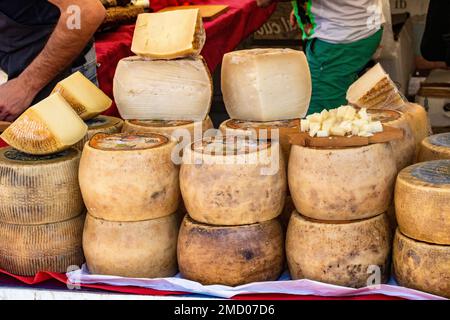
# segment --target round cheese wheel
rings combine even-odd
[[[424,107],[420,105],[412,103],[406,103],[403,107],[399,109],[406,117],[409,123],[416,141],[416,156],[419,151],[422,140],[429,136],[431,131],[431,125],[428,116],[427,112]]]
[[[83,235],[83,248],[89,270],[94,274],[113,275],[126,277],[143,278],[169,277],[175,275],[177,271],[176,253],[179,224],[178,213],[160,218],[133,222],[114,222],[96,218],[88,213],[86,219]]]
[[[418,159],[418,162],[445,159],[450,159],[450,132],[448,133],[444,133],[431,136],[424,139],[421,143]]]
[[[36,156],[23,153],[15,149],[8,147],[0,149],[0,222],[15,224],[42,224],[63,221],[78,216],[84,208],[78,181],[78,169],[80,158],[80,152],[73,148],[55,154],[44,156]]]
[[[291,145],[289,142],[289,134],[300,132],[300,120],[298,119],[285,120],[262,122],[238,120],[234,119],[230,119],[225,121],[219,126],[223,134],[235,136],[248,136],[254,139],[270,139],[279,141],[285,160],[288,161],[290,152]]]
[[[201,122],[197,122],[184,120],[125,120],[122,132],[129,133],[142,133],[151,132],[165,134],[170,136],[176,131],[182,129],[186,130],[187,134],[191,137],[191,142],[193,142],[197,136],[202,137],[201,134],[205,131],[214,127],[212,122],[209,116]],[[184,132],[179,131],[179,135],[174,135],[177,139],[185,136]],[[198,133],[194,131],[200,129]]]
[[[288,172],[288,179],[290,192],[297,210],[302,214],[312,218],[326,220],[352,220],[373,217],[386,211],[391,202],[395,178],[397,171],[392,149],[389,143],[336,149],[322,148],[309,148],[297,145],[292,146]]]
[[[329,222],[309,219],[294,211],[289,224],[286,239],[286,255],[291,276],[294,280],[304,278],[347,287],[365,287],[372,284],[372,280],[378,280],[384,283],[389,279],[390,248],[391,240],[388,218],[384,214],[368,219],[349,222]],[[374,279],[370,276],[376,275],[375,270],[379,271],[379,279]],[[375,265],[380,269],[374,268]]]
[[[396,279],[400,285],[411,288],[450,298],[450,246],[432,244],[416,241],[407,237],[397,230],[394,240],[393,249],[393,262]]]
[[[205,285],[216,284],[235,286],[258,281],[269,281],[276,280],[282,272],[284,259],[284,237],[280,223],[277,219],[255,224],[240,226],[212,226],[196,222],[187,215],[181,225],[178,241],[178,262],[181,275],[187,279],[199,282]]]
[[[94,118],[84,121],[88,127],[88,131],[84,138],[75,145],[76,149],[83,150],[85,143],[93,136],[97,133],[118,133],[122,130],[123,120],[119,118],[109,116],[99,115]]]
[[[416,152],[416,141],[410,125],[405,115],[399,111],[391,110],[382,110],[370,109],[366,111],[372,116],[372,121],[380,121],[384,125],[400,129],[403,129],[404,137],[399,140],[394,140],[390,142],[393,150],[398,170],[399,171],[408,166],[414,163]]]
[[[34,275],[40,271],[44,271],[64,273],[72,266],[80,266],[84,262],[84,258],[82,248],[82,235],[85,216],[86,215],[82,214],[74,218],[64,221],[55,223],[34,225],[27,225],[9,224],[0,222],[0,268],[17,275],[30,276]]]
[[[286,194],[286,174],[283,159],[277,142],[260,142],[246,138],[241,139],[236,137],[216,136],[205,138],[194,143],[189,147],[184,149],[183,162],[180,171],[180,186],[186,208],[192,218],[200,222],[216,225],[243,225],[270,220],[278,216],[282,211]]]
[[[85,145],[80,162],[79,177],[80,186],[84,201],[89,213],[95,217],[111,221],[137,221],[157,218],[169,215],[176,211],[179,203],[180,194],[178,180],[179,168],[171,161],[171,152],[176,143],[176,139],[163,135],[154,133],[136,134],[104,134],[100,133],[93,136],[89,142]]]
[[[399,227],[402,233],[414,239],[432,243],[450,245],[450,160],[438,160],[427,162],[419,163],[404,169],[398,174],[395,190],[395,199],[396,215]]]

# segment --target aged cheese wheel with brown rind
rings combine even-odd
[[[427,112],[423,106],[413,103],[405,103],[404,106],[399,109],[406,117],[409,123],[416,141],[416,159],[419,152],[421,143],[426,137],[430,135],[431,131],[431,125],[428,116]]]
[[[419,163],[406,168],[398,174],[395,190],[395,199],[396,215],[400,231],[407,236],[417,240],[439,244],[450,245],[450,160],[437,160],[428,162]]]
[[[430,161],[435,160],[446,159],[450,159],[450,132],[448,133],[444,133],[431,136],[424,139],[421,143],[420,150],[418,158],[418,162]]]
[[[85,214],[81,214],[76,217],[65,221],[55,223],[34,225],[27,225],[9,224],[0,222],[0,268],[13,274],[27,276],[32,276],[40,271],[44,271],[64,273],[67,272],[69,267],[76,266],[80,267],[84,260],[82,245],[82,236]]]
[[[284,237],[281,225],[277,219],[254,224],[239,226],[213,226],[199,223],[186,216],[181,225],[178,243],[178,260],[180,272],[183,278],[199,282],[205,285],[219,284],[231,286],[235,286],[253,282],[276,280],[282,272],[284,260]]]
[[[42,224],[58,222],[70,219],[79,215],[84,207],[78,181],[78,169],[80,158],[80,152],[73,148],[55,154],[44,156],[38,156],[26,154],[10,147],[0,149],[0,222],[15,224]]]
[[[138,278],[153,278],[174,276],[177,271],[176,251],[179,226],[179,219],[177,213],[159,218],[141,221],[129,222],[114,222],[96,218],[88,213],[86,219],[83,236],[83,247],[89,271],[94,274],[111,275]]]
[[[183,162],[180,171],[180,186],[186,208],[190,216],[197,221],[214,225],[237,225],[250,224],[270,220],[278,216],[282,211],[286,194],[286,175],[284,161],[277,142],[251,140],[247,138],[218,136],[205,138],[184,149]]]
[[[391,238],[388,220],[385,213],[369,219],[347,222],[331,222],[314,220],[301,216],[298,212],[294,212],[289,223],[286,239],[286,254],[291,277],[295,279],[308,279],[348,287],[359,288],[374,284],[375,278],[370,277],[376,275],[378,269],[380,276],[379,280],[384,283],[389,279]]]
[[[352,220],[373,217],[386,211],[390,205],[397,171],[392,149],[389,143],[384,143],[357,147],[335,149],[327,148],[309,148],[297,145],[292,146],[288,172],[288,179],[290,192],[297,210],[307,217],[324,220]]]
[[[414,240],[403,235],[398,229],[394,238],[393,251],[393,263],[397,282],[403,286],[445,297],[450,299],[450,246],[431,244]]]
[[[82,151],[86,142],[93,136],[98,133],[118,133],[121,131],[123,124],[123,120],[119,118],[108,116],[100,115],[96,117],[85,121],[88,127],[88,131],[84,138],[74,146],[78,149]]]
[[[80,162],[79,177],[80,187],[86,207],[92,216],[111,221],[137,221],[158,218],[172,214],[177,210],[180,197],[178,178],[179,168],[171,161],[171,152],[176,143],[176,139],[163,135],[154,133],[132,134],[104,134],[100,133],[93,136],[89,142],[85,145]]]

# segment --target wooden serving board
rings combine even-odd
[[[376,133],[370,137],[348,136],[340,137],[342,136],[318,137],[310,137],[307,132],[302,132],[289,135],[289,140],[292,145],[299,145],[307,147],[339,148],[363,146],[376,143],[382,143],[403,138],[404,133],[402,129],[395,128],[383,125],[384,132]]]
[[[0,133],[4,131],[11,124],[10,122],[0,121]]]
[[[214,19],[220,15],[224,13],[229,9],[229,5],[188,5],[184,6],[170,6],[163,9],[158,12],[172,11],[175,10],[196,9],[199,9],[203,20],[210,21]]]

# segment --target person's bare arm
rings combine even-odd
[[[83,50],[97,29],[103,21],[105,16],[105,9],[99,0],[48,0],[60,9],[61,15],[57,24],[47,43],[44,48],[28,67],[16,78],[9,81],[0,87],[0,120],[12,121],[25,110],[29,106],[36,95],[61,72],[70,66]],[[78,18],[79,26],[74,28]]]

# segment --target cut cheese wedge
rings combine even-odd
[[[290,49],[254,49],[229,52],[223,57],[221,87],[227,112],[232,119],[256,121],[267,121],[303,118],[308,110],[312,89],[310,72],[306,58],[303,52]]]
[[[108,116],[100,115],[93,118],[85,121],[88,127],[88,131],[84,138],[77,143],[77,144],[73,146],[82,151],[87,141],[93,136],[98,133],[120,133],[123,125],[123,120],[119,118]]]
[[[208,68],[201,57],[164,61],[160,60],[150,61],[137,57],[128,57],[119,61],[114,78],[114,97],[120,114],[123,119],[154,120],[182,120],[201,121],[205,119],[209,112],[212,98],[212,83]]]
[[[397,109],[404,105],[405,102],[402,97],[397,88],[389,76],[384,70],[381,65],[378,63],[369,70],[351,85],[348,90],[346,97],[349,103],[355,106],[363,108],[390,109]]]
[[[351,222],[332,223],[309,219],[293,211],[289,224],[286,239],[286,252],[289,269],[292,279],[309,279],[341,286],[359,288],[374,284],[386,283],[389,278],[390,270],[390,256],[391,238],[388,219],[386,215],[382,214],[372,218]],[[370,278],[379,270],[379,283],[371,283]]]
[[[432,243],[450,245],[450,160],[438,160],[415,164],[402,170],[398,176],[395,191],[395,201],[396,215],[399,227],[402,233],[414,239]]]
[[[418,160],[419,162],[435,160],[444,159],[450,159],[450,133],[443,133],[428,137],[423,140],[421,144]]]
[[[178,241],[178,262],[181,275],[187,279],[199,282],[205,285],[221,285],[235,286],[253,282],[266,281],[274,281],[280,276],[284,265],[284,236],[280,222],[276,219],[260,223],[241,226],[212,226],[196,222],[187,215],[181,225]]]
[[[400,285],[422,291],[445,297],[450,299],[450,246],[436,245],[426,243],[414,240],[404,235],[397,229],[394,241],[393,248],[393,262],[396,279]]]
[[[198,55],[201,51],[206,40],[206,34],[204,29],[200,12],[198,9],[189,9],[187,10],[179,10],[167,12],[151,13],[144,13],[139,15],[137,19],[132,44],[131,51],[137,55],[144,57],[158,59],[172,59],[194,55]]]
[[[178,179],[179,168],[172,162],[171,155],[177,140],[168,136],[154,133],[130,134],[123,133],[117,134],[108,134],[98,133],[91,138],[84,148],[80,162],[79,181],[81,190],[86,207],[92,216],[110,221],[136,221],[159,218],[172,214],[177,210],[180,198]]]
[[[59,82],[53,90],[53,92],[59,92],[63,98],[67,101],[81,118],[85,120],[90,119],[96,116],[109,108],[112,104],[112,100],[87,78],[78,71],[65,79]]]
[[[71,107],[59,93],[54,93],[37,104],[29,108],[2,133],[0,137],[11,146],[23,152],[36,155],[43,155],[55,153],[69,148],[83,138],[87,132],[87,126]]]

